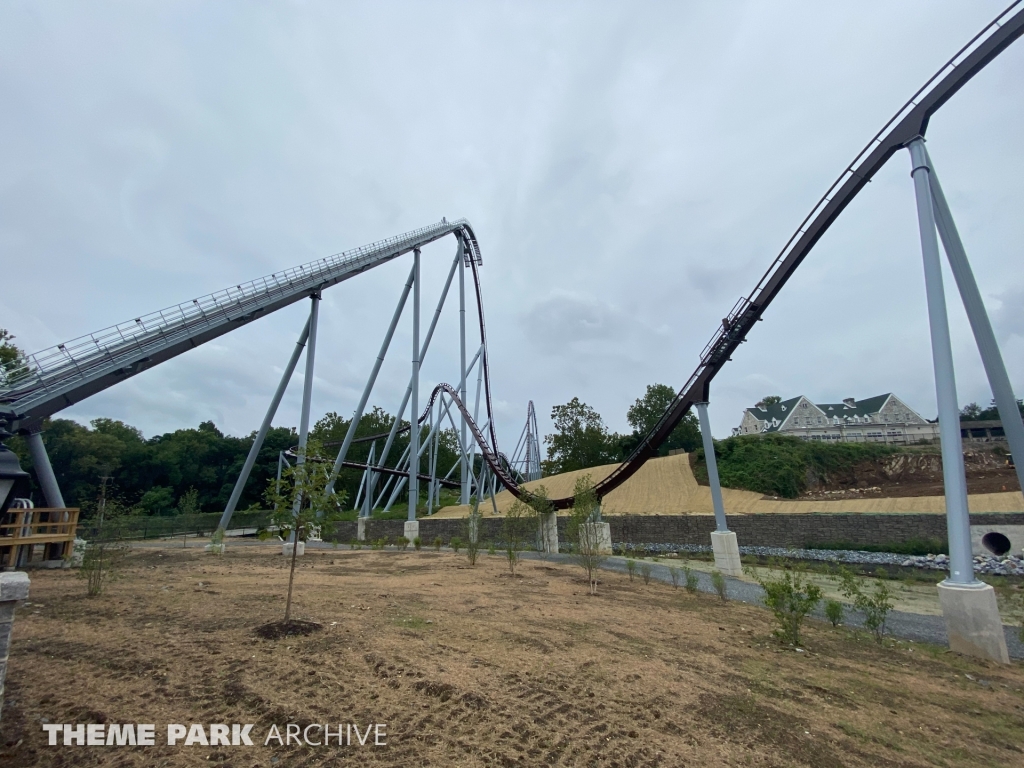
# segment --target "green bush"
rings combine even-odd
[[[415,536],[412,542],[415,550],[418,551],[420,550],[422,545],[422,540],[420,536]]]
[[[760,585],[765,592],[764,603],[771,610],[779,625],[776,635],[782,640],[795,646],[800,643],[800,629],[804,619],[822,599],[822,590],[816,585],[809,582],[805,573],[799,570],[786,569],[776,576],[769,571],[761,573],[753,570],[747,571]]]
[[[829,620],[833,627],[837,627],[842,621],[844,617],[844,609],[842,604],[838,600],[828,599],[825,604],[825,616]]]
[[[650,564],[643,562],[640,567],[641,575],[645,585],[649,585],[651,578],[652,569]]]
[[[697,594],[699,583],[699,578],[697,573],[687,566],[683,566],[681,570],[684,578],[684,586],[688,593],[693,594]]]
[[[893,594],[888,585],[886,572],[882,568],[877,571],[878,578],[874,580],[873,589],[869,591],[848,568],[840,567],[838,575],[841,593],[853,602],[854,607],[864,615],[864,625],[874,634],[876,642],[881,644],[884,636],[888,614],[893,610]]]
[[[440,552],[439,551],[443,543],[440,535],[433,540],[433,545],[436,552]]]
[[[723,601],[727,601],[727,584],[724,575],[720,572],[714,569],[711,573],[711,580],[714,588],[720,599]]]
[[[399,536],[397,539],[397,548],[401,551],[405,551],[409,545],[410,541],[407,537],[403,536]]]
[[[462,546],[461,538],[457,537],[452,537],[448,545],[453,549],[453,551],[457,554]]]
[[[796,498],[807,489],[810,479],[822,479],[851,471],[860,462],[900,452],[900,448],[874,443],[849,443],[825,444],[780,434],[740,435],[715,442],[716,461],[721,483],[725,487],[741,489],[788,498]],[[699,482],[706,484],[708,480],[703,447],[696,451],[694,473]]]
[[[629,576],[631,582],[634,580],[637,567],[637,564],[635,560],[631,558],[628,558],[625,563],[627,572]]]

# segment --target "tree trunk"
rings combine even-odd
[[[297,526],[296,528],[293,545],[293,550],[291,560],[286,609],[284,620],[286,624],[290,619],[290,613],[292,601],[292,596],[294,577],[299,539]]]

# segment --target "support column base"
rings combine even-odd
[[[946,580],[938,584],[939,599],[946,625],[950,649],[958,653],[987,659],[1005,664],[1010,663],[1001,619],[994,590],[991,585],[975,586],[959,584]]]
[[[357,517],[357,540],[361,542],[366,541],[366,526],[367,518],[363,517]]]
[[[558,532],[557,525],[557,513],[548,513],[541,516],[540,520],[539,537],[539,545],[538,549],[542,552],[548,554],[557,554],[559,550]]]
[[[584,524],[589,530],[587,538],[596,548],[596,554],[603,555],[612,555],[612,544],[610,530],[610,524],[602,522],[590,522]]]
[[[291,542],[285,542],[282,547],[282,554],[291,558],[292,553],[292,549],[295,544]],[[305,542],[299,541],[297,545],[298,547],[296,557],[300,557],[304,555],[305,549]]]
[[[420,538],[420,521],[416,520],[407,520],[404,524],[404,531],[403,535],[411,542],[416,538]]]
[[[711,539],[716,569],[725,575],[729,576],[738,577],[742,575],[742,567],[736,534],[730,531],[713,531],[711,535]]]

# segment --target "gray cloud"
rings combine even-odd
[[[650,382],[682,385],[723,314],[754,282],[825,188],[881,124],[959,46],[1003,7],[995,0],[966,3],[916,1],[842,7],[806,2],[715,4],[668,3],[281,3],[276,5],[5,3],[0,11],[0,246],[8,289],[0,297],[1,320],[32,350],[237,282],[439,220],[466,215],[480,235],[499,435],[516,436],[530,398],[542,416],[576,394],[599,409],[614,429],[625,429],[625,410]],[[923,413],[934,416],[934,395],[909,163],[897,155],[827,234],[714,386],[713,431],[724,436],[745,407],[769,391],[827,399],[895,390]],[[1019,276],[1024,166],[1014,127],[1024,123],[1024,103],[1017,96],[1024,67],[1024,44],[1017,43],[952,100],[932,121],[928,143],[1001,337],[1017,393],[1024,391],[1024,327]],[[303,307],[293,307],[70,409],[75,419],[106,415],[130,420],[149,434],[210,419],[236,435],[256,428],[302,322]],[[395,262],[325,295],[314,410],[352,411],[409,265]],[[949,294],[961,402],[990,397],[964,317]],[[392,409],[406,387],[411,341],[404,321],[371,400]],[[423,372],[429,383],[457,378],[457,313],[448,306]],[[424,251],[424,312],[432,310],[455,246],[443,241]],[[297,422],[298,375],[278,416],[283,425]]]

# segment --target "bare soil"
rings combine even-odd
[[[502,558],[484,555],[472,569],[463,556],[435,552],[307,551],[296,574],[294,615],[324,626],[310,635],[261,640],[255,629],[283,617],[288,565],[277,548],[236,546],[221,558],[179,548],[136,550],[124,576],[99,597],[85,599],[85,585],[70,572],[33,572],[30,603],[17,610],[0,735],[0,766],[479,766],[1004,766],[1024,764],[1024,669],[970,660],[937,648],[889,641],[881,648],[862,635],[809,621],[801,652],[776,643],[767,611],[603,572],[598,596],[590,597],[580,569],[528,559],[512,579]],[[387,747],[261,746],[271,724],[387,723]],[[55,723],[156,723],[158,747],[47,747],[41,721]],[[253,723],[254,747],[161,746],[167,723]]]
[[[899,454],[874,461],[861,462],[850,471],[823,479],[801,497],[802,500],[832,500],[862,498],[901,498],[927,496],[942,496],[944,492],[941,455],[933,452]],[[1005,457],[988,450],[964,452],[964,461],[968,494],[981,494],[1020,491],[1020,485],[1014,468],[1006,465]]]

